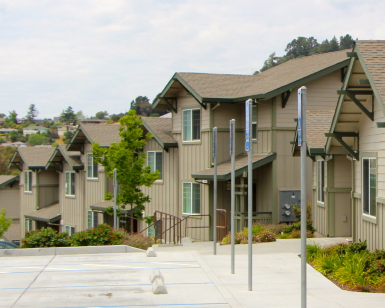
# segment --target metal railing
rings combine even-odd
[[[217,242],[221,242],[224,237],[226,236],[227,232],[227,214],[226,210],[222,209],[217,209]]]

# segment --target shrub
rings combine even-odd
[[[132,235],[127,233],[125,231],[122,239],[121,242],[122,245],[126,245],[137,248],[141,249],[146,250],[154,244],[155,244],[155,242],[154,238],[147,236],[144,235],[140,233],[132,234]]]
[[[283,227],[283,233],[289,234],[293,232],[292,231],[296,230],[300,230],[301,228],[301,222],[296,222],[290,225],[286,225],[288,226]],[[311,220],[307,220],[307,230],[311,232],[312,234],[316,231],[313,226]]]
[[[307,257],[308,261],[312,262],[313,261],[322,253],[322,248],[317,244],[309,244],[311,245],[307,245]]]
[[[276,224],[278,225],[272,224],[268,224],[270,225],[266,225],[266,228],[277,235],[277,236],[281,235],[281,232],[283,232],[283,228],[287,226],[286,224]]]
[[[119,245],[121,240],[123,237],[122,232],[114,231],[112,227],[106,224],[101,224],[97,227],[75,233],[71,238],[73,246],[89,246],[112,245]]]
[[[276,241],[276,235],[265,226],[260,224],[254,224],[253,227],[252,231],[253,235],[252,242],[255,243],[269,242]],[[244,230],[240,232],[235,233],[234,237],[235,241],[235,244],[247,244],[248,242],[248,228],[244,228]],[[231,244],[231,233],[229,233],[223,238],[222,243],[225,244]]]
[[[255,236],[253,236],[253,241],[262,243],[263,242],[272,242],[276,241],[276,234],[269,230],[265,230],[267,229],[263,230],[258,234]]]
[[[22,248],[31,248],[52,247],[66,247],[71,246],[71,241],[67,233],[59,233],[51,228],[43,228],[40,230],[34,230],[30,232],[26,232],[25,236],[22,240]]]

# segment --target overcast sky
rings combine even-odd
[[[35,104],[40,113],[39,118],[52,117],[60,114],[62,110],[71,105],[75,111],[82,110],[85,115],[92,116],[99,111],[106,110],[111,114],[129,110],[130,102],[140,95],[149,97],[151,101],[161,92],[175,72],[189,72],[251,74],[262,67],[263,63],[273,51],[282,56],[288,42],[299,36],[313,36],[319,41],[347,34],[360,39],[385,39],[385,1],[377,0],[368,1],[348,0],[279,0],[271,1],[237,0],[49,0],[0,0],[0,112],[7,113],[15,109],[20,117],[25,116],[30,104]]]

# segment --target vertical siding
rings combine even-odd
[[[19,190],[20,190],[18,182],[14,182],[12,187],[9,185],[0,188],[0,209],[4,208],[7,212],[6,217],[9,218],[15,219],[19,219],[20,215],[20,194]]]
[[[338,99],[337,90],[340,90],[342,84],[341,80],[340,69],[334,72],[303,85],[307,87],[307,110],[334,110]],[[297,104],[297,92],[298,88],[294,88],[284,109],[282,107],[281,100],[281,96],[277,96],[277,126],[286,127],[295,127],[296,125],[293,119],[298,117]]]
[[[27,169],[24,163],[23,165],[22,172],[20,176],[20,199],[21,203],[20,212],[20,225],[21,235],[23,238],[25,233],[24,226],[25,219],[24,215],[25,215],[35,210],[36,210],[36,173],[32,171],[32,193],[27,192],[24,192],[24,173]],[[32,227],[35,228],[35,224],[33,221]]]
[[[243,104],[222,104],[215,109],[211,111],[213,119],[213,127],[229,129],[229,122],[232,118],[236,120],[236,127],[244,129],[244,125],[245,116],[244,118],[245,109]]]

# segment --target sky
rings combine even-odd
[[[189,72],[239,74],[251,74],[262,67],[264,62],[273,51],[282,56],[287,44],[298,36],[313,37],[320,41],[349,34],[355,39],[385,39],[385,1],[377,0],[366,1],[350,0],[283,0],[270,1],[248,0],[34,0],[0,0],[0,114],[15,110],[21,118],[26,115],[30,104],[35,104],[39,112],[38,118],[51,118],[58,115],[70,105],[76,112],[81,110],[86,116],[94,116],[97,112],[106,110],[111,114],[129,111],[131,101],[138,96],[146,96],[152,101],[164,88],[175,72]]]

